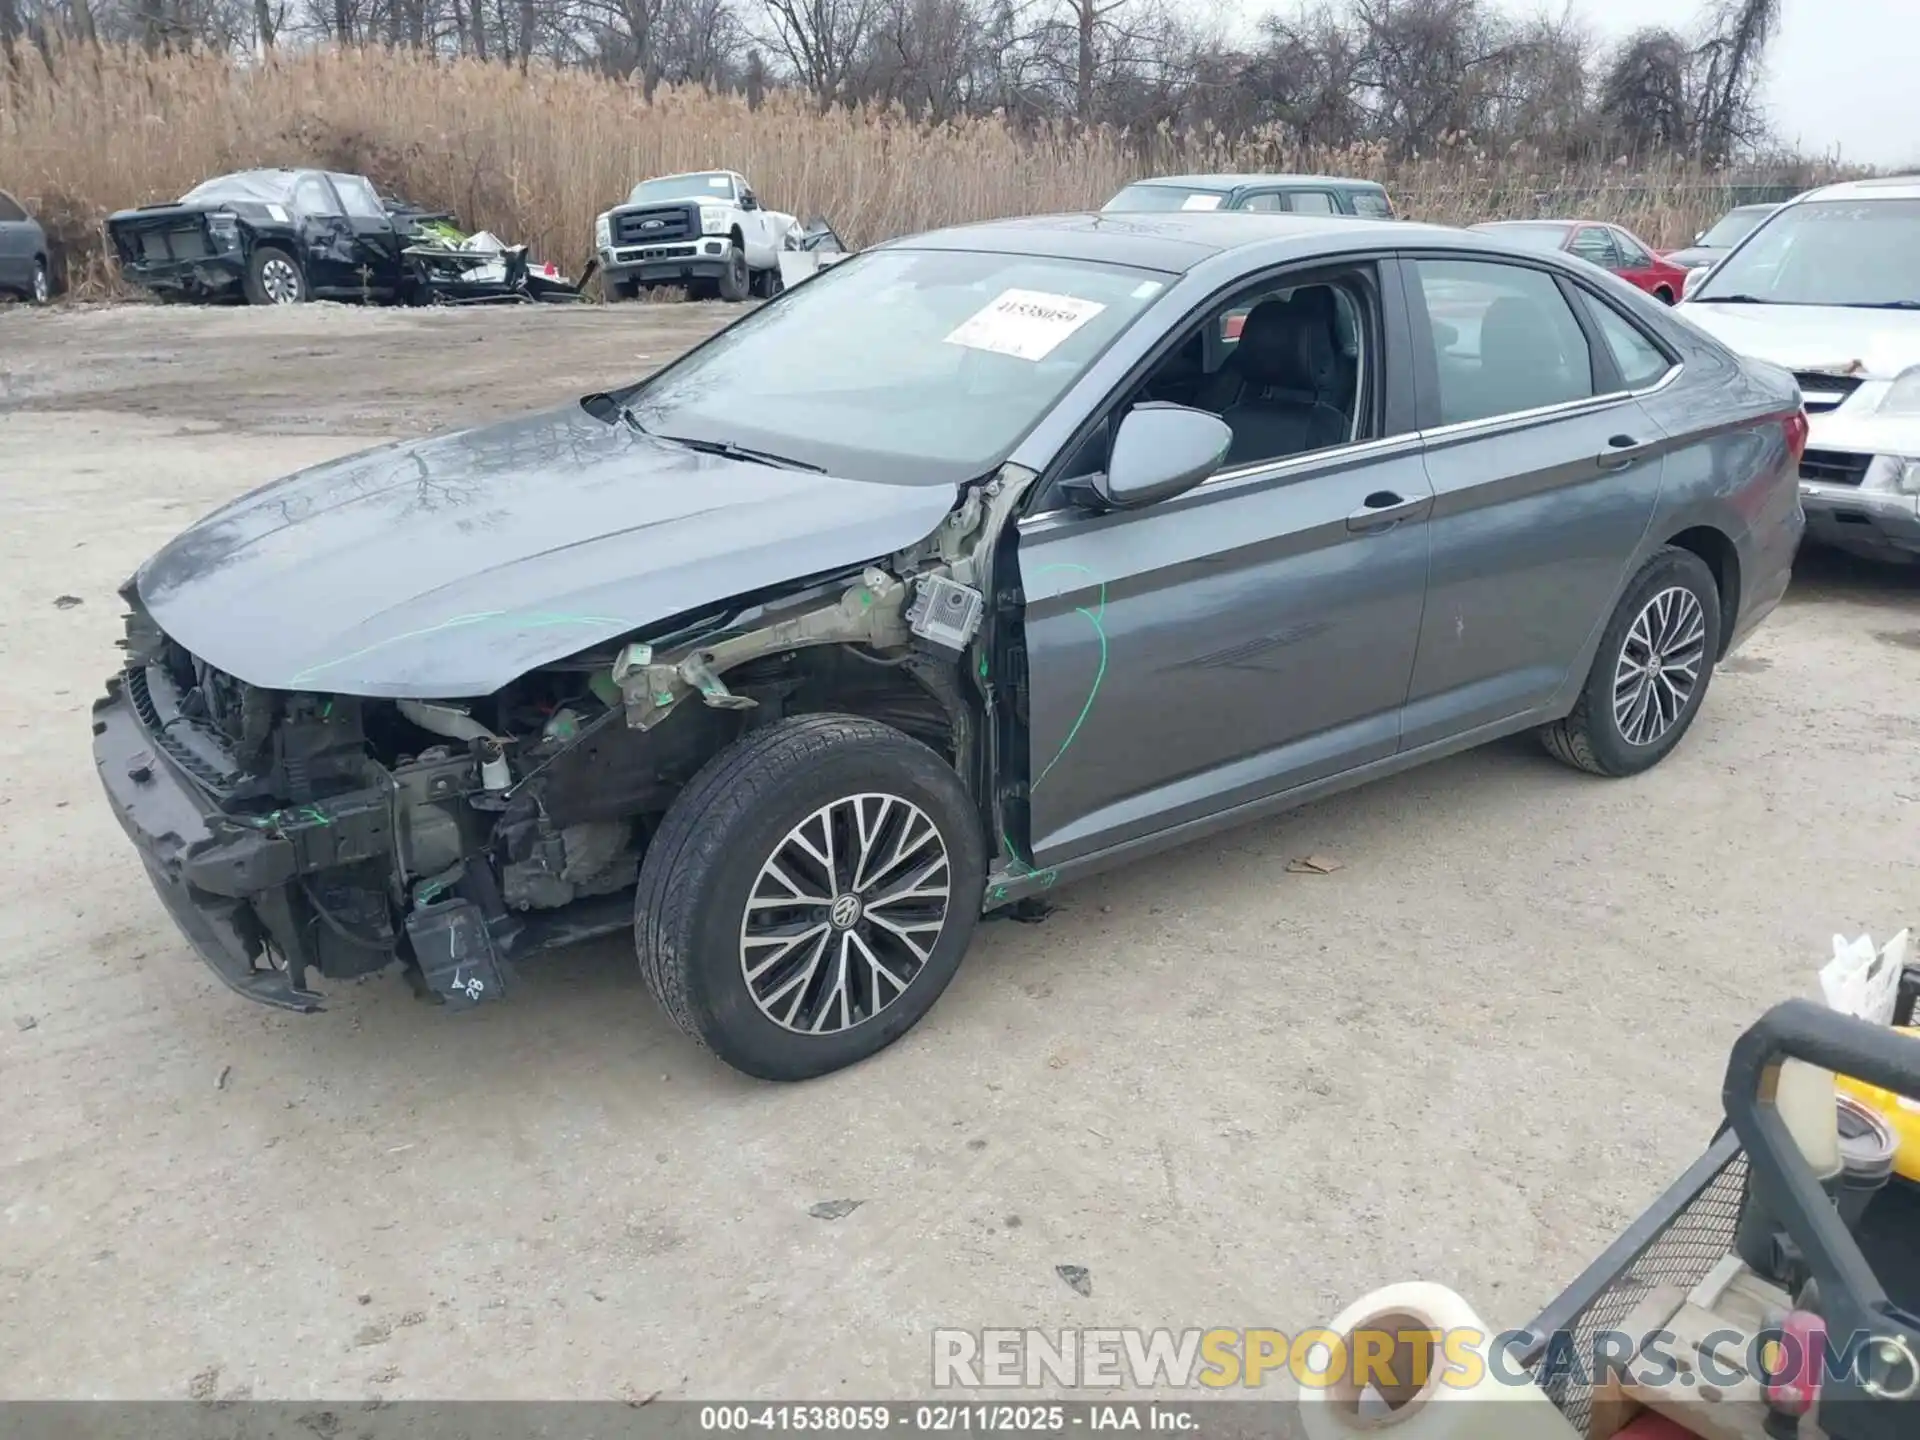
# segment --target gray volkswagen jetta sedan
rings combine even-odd
[[[1795,475],[1807,427],[1793,378],[1735,355],[1640,293],[1589,266],[1465,233],[1395,221],[1203,214],[1042,216],[946,230],[881,245],[792,288],[645,380],[526,418],[369,451],[276,481],[197,522],[127,581],[126,661],[93,711],[94,754],[109,799],[179,929],[226,984],[260,1003],[318,1010],[325,983],[396,966],[416,993],[457,1009],[498,1000],[540,950],[631,924],[644,980],[679,1026],[750,1075],[795,1080],[845,1067],[896,1040],[936,1003],[986,912],[1075,878],[1515,731],[1536,730],[1557,758],[1600,776],[1631,777],[1663,759],[1696,718],[1717,662],[1779,602],[1803,525]]]

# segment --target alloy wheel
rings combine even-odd
[[[1707,626],[1703,608],[1697,596],[1685,586],[1672,586],[1658,592],[1645,604],[1629,628],[1616,666],[1613,689],[1613,715],[1621,736],[1628,744],[1640,747],[1656,744],[1669,732],[1685,712],[1699,686],[1706,648]]]
[[[36,262],[32,285],[32,298],[35,304],[47,304],[51,297],[51,290],[49,276],[45,264]]]
[[[299,274],[291,261],[275,256],[265,260],[260,267],[260,282],[262,291],[272,304],[281,305],[296,303],[300,297],[301,286]]]
[[[927,813],[901,796],[871,792],[831,801],[789,830],[763,865],[749,894],[740,930],[740,964],[747,991],[763,1015],[786,1030],[809,1035],[834,1035],[868,1021],[899,999],[929,961],[949,916],[952,876],[946,842]]]

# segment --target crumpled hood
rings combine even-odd
[[[1904,369],[1920,363],[1920,312],[1823,306],[1719,304],[1708,301],[1685,301],[1675,311],[1738,353],[1794,370],[1858,376],[1861,380],[1892,380]]]
[[[373,449],[272,482],[204,518],[149,559],[135,577],[140,598],[161,629],[208,663],[261,687],[386,697],[461,698],[488,694],[537,666],[699,607],[883,556],[931,534],[956,500],[952,487],[874,484],[729,460],[652,439],[568,407],[483,428]]]

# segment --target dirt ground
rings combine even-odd
[[[344,990],[327,1014],[296,1018],[249,1005],[217,985],[167,921],[102,799],[90,759],[87,708],[117,659],[118,581],[200,512],[280,472],[396,436],[559,401],[647,370],[726,316],[715,306],[435,313],[312,307],[288,313],[144,308],[0,315],[0,841],[10,872],[0,896],[0,1389],[6,1397],[901,1397],[928,1393],[934,1326],[1309,1325],[1379,1284],[1423,1277],[1455,1286],[1495,1325],[1522,1324],[1705,1145],[1730,1042],[1767,1004],[1807,989],[1835,931],[1886,936],[1915,915],[1920,752],[1920,579],[1810,554],[1786,606],[1721,673],[1689,741],[1654,774],[1613,784],[1563,770],[1523,740],[1473,753],[1068,890],[1044,924],[992,923],[929,1020],[875,1062],[799,1088],[753,1084],[691,1049],[652,1006],[621,942],[543,961],[510,1003],[451,1018],[412,1001],[393,973]],[[1286,872],[1309,852],[1345,862],[1331,875]],[[808,1213],[829,1199],[862,1202],[834,1221]],[[1089,1297],[1061,1281],[1062,1264],[1090,1271]]]

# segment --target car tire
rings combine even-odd
[[[785,719],[749,733],[710,760],[676,799],[646,851],[636,892],[635,940],[643,979],[675,1025],[747,1075],[774,1081],[800,1081],[842,1069],[889,1046],[922,1018],[945,990],[970,943],[981,909],[987,859],[976,808],[955,770],[931,749],[888,725],[848,715],[820,714]],[[838,871],[829,885],[823,854]]]
[[[637,282],[620,281],[609,278],[603,280],[602,289],[604,302],[610,304],[636,301],[641,288]]]
[[[1547,751],[1566,764],[1597,775],[1615,778],[1641,773],[1656,764],[1677,746],[1697,715],[1712,678],[1723,630],[1718,586],[1711,570],[1699,556],[1677,547],[1664,547],[1650,558],[1628,586],[1601,639],[1587,682],[1569,716],[1539,731]]]
[[[781,271],[777,264],[772,269],[755,273],[752,278],[751,292],[763,299],[771,299],[782,293],[785,287]]]
[[[308,289],[305,276],[297,260],[285,250],[275,246],[257,245],[249,258],[243,287],[247,303],[254,305],[292,305],[308,300]]]
[[[724,267],[717,281],[717,293],[721,300],[733,303],[743,302],[752,296],[752,276],[743,250],[737,244],[730,248],[724,261]]]
[[[51,302],[53,286],[48,266],[45,258],[35,257],[34,270],[27,299],[34,305],[45,305]]]

